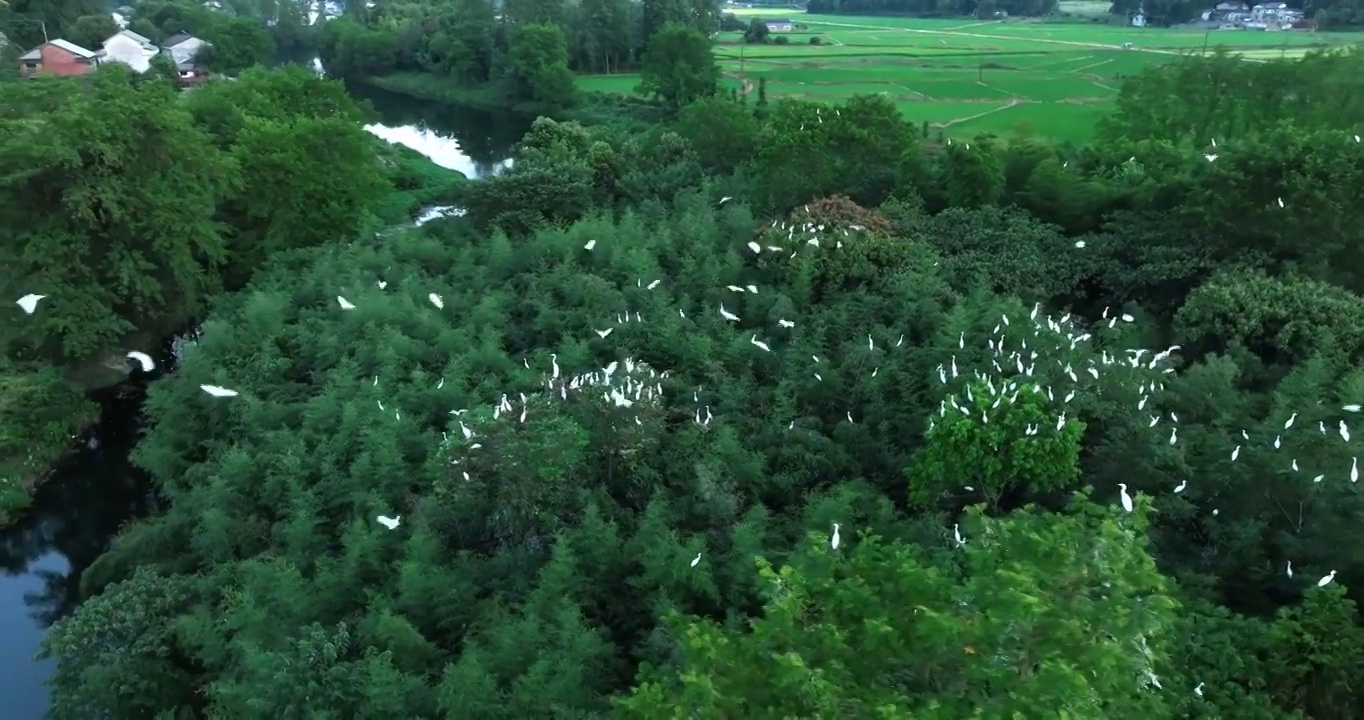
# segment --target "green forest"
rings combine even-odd
[[[50,629],[40,656],[54,660],[51,718],[1132,718],[1341,719],[1364,717],[1364,633],[1357,605],[1364,555],[1353,535],[1364,509],[1358,478],[1364,395],[1364,143],[1364,72],[1351,52],[1253,65],[1228,57],[1185,58],[1130,79],[1092,146],[1057,145],[1024,136],[936,142],[876,95],[835,106],[716,95],[713,58],[697,30],[670,22],[651,35],[642,71],[663,121],[648,126],[537,119],[499,175],[471,182],[375,141],[360,128],[371,109],[304,69],[256,70],[182,94],[162,80],[103,70],[92,79],[0,84],[0,206],[6,291],[46,295],[31,315],[16,307],[3,319],[3,454],[13,464],[69,435],[90,409],[76,377],[195,322],[178,368],[153,374],[134,462],[150,474],[160,511],[125,528],[81,578],[82,606]],[[408,227],[419,207],[457,203],[467,214]]]

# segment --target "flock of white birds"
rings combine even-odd
[[[1158,352],[1134,347],[1112,355],[1107,349],[1093,353],[1094,334],[1069,314],[1056,319],[1042,314],[1040,303],[1032,309],[1027,322],[1016,324],[1005,314],[986,340],[993,373],[977,369],[967,374],[960,371],[956,354],[936,368],[938,380],[946,387],[965,380],[965,390],[950,394],[939,404],[939,419],[953,412],[987,425],[995,412],[1015,403],[1022,393],[1031,393],[1059,407],[1052,431],[1061,432],[1069,421],[1066,407],[1087,385],[1095,388],[1101,375],[1124,371],[1129,377],[1108,387],[1130,388],[1136,379],[1135,410],[1144,412],[1154,393],[1164,388],[1161,375],[1176,372],[1172,364],[1177,345]],[[560,369],[556,354],[551,354],[549,371],[544,376],[545,397],[564,400],[591,389],[612,406],[626,409],[657,404],[663,397],[662,381],[670,375],[629,358],[597,370],[569,376]],[[832,239],[835,248],[842,248],[842,237],[865,229],[855,224],[841,230],[841,237],[832,226],[813,222],[793,223],[774,221],[768,230],[768,236],[785,234],[785,240],[816,248]],[[461,419],[469,409],[451,410],[460,431],[456,438],[442,432],[446,444],[463,443],[464,458],[482,447],[478,433]],[[493,409],[492,419],[515,416],[524,424],[531,402],[524,393],[519,393],[519,408],[504,394]],[[706,426],[714,419],[709,406],[702,406],[699,387],[692,395],[697,404],[694,422]],[[199,387],[215,399],[239,396],[238,391],[208,383]],[[787,252],[783,245],[764,245],[755,241],[745,244],[752,255]],[[1095,327],[1135,321],[1131,314],[1110,314],[1106,309]],[[29,294],[16,301],[25,313],[33,315],[44,295]],[[145,353],[134,351],[126,353],[146,373],[155,369],[155,361]],[[1124,511],[1133,513],[1134,503],[1125,483],[1119,483],[1119,501]],[[1178,443],[1179,419],[1174,412],[1168,413],[1170,446]],[[402,516],[378,515],[376,521],[392,531],[400,526]],[[727,292],[759,295],[758,286],[726,285]],[[739,323],[741,318],[720,302],[717,311],[726,322]],[[760,351],[771,352],[771,345],[753,332],[748,342]],[[834,551],[841,546],[840,524],[834,522],[829,544]],[[1034,436],[1049,431],[1039,423],[1028,423],[1023,435]],[[1344,442],[1352,439],[1347,423],[1342,418],[1335,430]],[[1083,346],[1086,359],[1078,368],[1066,359]],[[1350,482],[1359,481],[1358,457],[1353,457],[1348,474]],[[342,312],[356,309],[356,305],[341,295],[335,297]],[[968,543],[957,524],[953,526],[953,541],[958,547]],[[426,298],[438,310],[445,308],[443,298],[433,291]],[[652,291],[663,281],[638,279],[638,286]],[[1335,569],[1316,581],[1319,587],[1334,581]],[[593,330],[601,340],[611,335],[615,326]],[[796,322],[784,318],[777,321],[782,331],[794,328]],[[632,322],[629,312],[616,316],[616,326]],[[962,352],[968,349],[966,332],[960,334],[957,345]],[[1282,425],[1285,432],[1292,428],[1299,414],[1295,413]],[[1151,414],[1148,427],[1155,428],[1165,417]],[[1239,459],[1242,447],[1239,443],[1230,453],[1232,463]],[[1343,405],[1344,412],[1359,413],[1360,404]],[[692,568],[702,563],[702,552],[689,561]],[[598,242],[592,239],[582,249],[592,253]],[[1271,442],[1276,451],[1282,446],[1281,434]],[[868,350],[876,350],[875,338],[867,336]],[[1172,492],[1181,494],[1188,486],[1182,481]],[[1317,423],[1320,434],[1329,433],[1324,421]],[[1286,575],[1293,578],[1292,561],[1287,562]],[[450,463],[457,466],[466,460],[451,456]],[[934,432],[935,419],[929,418],[928,433]],[[1311,482],[1321,483],[1326,474],[1317,474]],[[1291,460],[1292,471],[1299,472],[1297,459]],[[1249,443],[1250,435],[1241,430],[1241,439]],[[893,346],[900,347],[905,340],[902,334]],[[388,284],[381,280],[376,283],[381,290]],[[986,388],[978,394],[972,386]],[[846,420],[855,422],[850,410]],[[633,321],[643,322],[637,312]],[[812,357],[817,368],[821,358]],[[823,380],[816,368],[814,377]]]

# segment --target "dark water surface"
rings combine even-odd
[[[142,389],[131,387],[104,392],[101,422],[80,439],[80,449],[58,466],[51,477],[39,486],[33,507],[20,521],[0,531],[0,653],[0,692],[5,720],[37,720],[43,717],[49,701],[44,682],[54,669],[54,662],[33,660],[46,628],[74,610],[79,600],[80,574],[108,547],[108,543],[124,523],[148,513],[153,507],[147,476],[129,464],[128,456],[138,436]]]
[[[47,711],[49,695],[45,682],[55,669],[54,662],[33,660],[47,627],[73,611],[79,603],[80,576],[104,551],[122,526],[155,510],[149,477],[130,463],[129,455],[140,433],[145,378],[135,378],[94,398],[102,404],[100,423],[74,442],[78,448],[39,488],[32,508],[19,522],[0,530],[0,720],[40,720]],[[490,176],[507,165],[512,147],[529,128],[530,118],[413,101],[405,96],[367,88],[353,88],[352,93],[371,102],[385,127],[416,132],[433,160],[462,171],[471,179]],[[160,368],[174,367],[169,341],[159,361]]]

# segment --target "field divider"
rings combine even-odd
[[[957,124],[974,120],[994,114],[1011,108],[1021,104],[1028,104],[1025,100],[1019,98],[1015,98],[1005,105],[966,117],[958,118],[949,121],[943,124],[937,125],[938,128],[945,129]]]

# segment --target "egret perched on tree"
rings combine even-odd
[[[391,517],[393,518],[381,515],[377,517],[377,521],[390,530],[396,529],[399,525],[401,516]]]
[[[344,310],[354,309],[355,305],[342,296],[338,295],[337,298],[339,305]]]
[[[840,532],[840,523],[834,523],[833,526],[834,530],[830,542],[831,549],[836,550],[838,549],[841,543]]]
[[[1123,509],[1130,514],[1134,509],[1133,501],[1127,491],[1127,485],[1124,483],[1119,483],[1120,499]]]
[[[702,553],[698,552],[694,559],[690,562],[690,567],[696,567],[700,562],[702,558]]]
[[[1317,583],[1317,587],[1324,587],[1333,582],[1337,573],[1337,570],[1331,570],[1328,574],[1322,577]]]
[[[233,397],[238,395],[237,391],[214,385],[201,385],[201,389],[212,396],[217,397]]]

